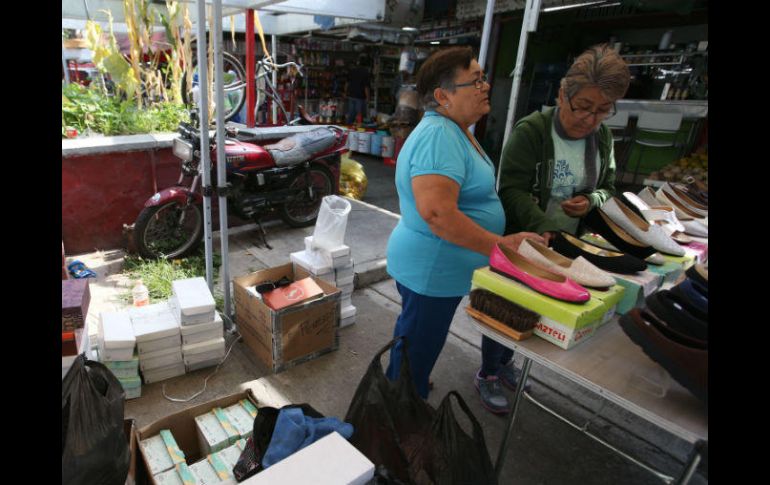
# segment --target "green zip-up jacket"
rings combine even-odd
[[[548,231],[556,231],[560,228],[545,215],[552,188],[554,161],[554,147],[551,134],[555,108],[550,108],[542,112],[535,112],[523,118],[516,123],[503,150],[500,167],[501,173],[500,178],[499,195],[506,215],[506,227],[505,234],[527,231],[541,234]],[[599,137],[597,145],[600,159],[600,164],[596,188],[593,192],[575,194],[588,196],[591,209],[601,205],[615,193],[614,181],[616,168],[612,150],[613,144],[613,137],[609,128],[602,124],[597,133]],[[577,231],[583,233],[582,220]]]

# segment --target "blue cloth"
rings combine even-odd
[[[280,410],[271,440],[262,460],[262,465],[265,469],[329,434],[335,431],[349,440],[354,430],[352,425],[333,417],[315,418],[305,416],[301,408],[286,408]]]
[[[446,241],[434,235],[417,210],[411,183],[414,176],[436,174],[448,177],[461,185],[457,203],[459,210],[486,230],[502,236],[505,225],[505,217],[502,205],[495,191],[495,176],[493,163],[486,155],[482,157],[456,123],[434,111],[427,111],[421,121],[407,139],[398,157],[395,178],[402,217],[390,237],[387,248],[387,270],[392,277],[413,291],[425,296],[446,297],[463,296],[469,292],[473,270],[488,264],[488,257]]]
[[[425,296],[412,291],[397,281],[396,286],[402,298],[402,310],[397,320],[393,337],[406,336],[410,369],[414,383],[418,393],[422,398],[427,399],[429,388],[429,376],[441,351],[446,340],[451,322],[462,297],[435,297]],[[390,351],[390,361],[386,375],[390,380],[396,380],[400,374],[400,370],[403,341],[399,341]]]

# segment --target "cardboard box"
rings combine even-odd
[[[616,312],[623,315],[633,308],[643,306],[645,297],[657,290],[662,285],[663,279],[663,275],[647,270],[631,275],[612,273],[618,284],[622,285],[626,290],[621,300],[617,306]]]
[[[124,431],[129,447],[129,453],[130,453],[128,474],[124,485],[133,485],[146,483],[147,475],[146,471],[143,467],[137,466],[138,458],[138,442],[136,434],[136,425],[134,419],[124,419]]]
[[[235,312],[239,330],[245,342],[256,356],[276,373],[323,354],[337,349],[339,344],[337,331],[340,323],[340,290],[325,281],[315,278],[316,283],[324,290],[324,296],[316,300],[274,311],[247,289],[266,280],[276,281],[285,276],[293,280],[309,276],[308,272],[299,266],[289,264],[260,271],[234,279]]]
[[[195,422],[195,417],[206,413],[217,407],[223,408],[236,404],[242,399],[247,399],[252,405],[257,406],[257,401],[250,389],[242,392],[190,407],[164,417],[139,429],[136,433],[139,441],[158,435],[161,429],[167,429],[172,433],[179,448],[183,452],[188,463],[193,463],[205,460],[206,456],[200,453]],[[141,461],[145,467],[148,459],[140,449]],[[152,485],[159,485],[151,476],[148,481]]]
[[[205,279],[200,277],[172,281],[172,287],[174,298],[169,299],[169,303],[175,316],[176,316],[181,325],[192,325],[210,322],[214,319],[215,305],[215,301],[209,289]]]
[[[244,485],[293,485],[305,483],[312,483],[316,485],[365,485],[374,477],[374,464],[336,431],[326,436],[240,483]],[[312,481],[309,477],[309,471],[312,471]]]
[[[617,311],[617,307],[625,293],[625,289],[621,284],[617,284],[605,291],[593,289],[588,289],[592,297],[602,301],[605,305],[605,313],[597,324],[600,326],[610,321]]]
[[[89,278],[84,278],[80,279],[72,279],[62,280],[62,332],[69,331],[84,327],[87,314],[90,302],[90,295]]]
[[[683,265],[675,262],[667,262],[663,265],[652,265],[648,264],[647,270],[660,275],[663,277],[662,283],[674,283],[684,272]]]

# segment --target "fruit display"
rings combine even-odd
[[[650,174],[648,178],[654,180],[660,180],[672,182],[682,182],[691,177],[706,184],[708,183],[708,153],[694,153],[687,157],[684,157]]]

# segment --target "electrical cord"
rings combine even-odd
[[[218,371],[220,367],[225,361],[228,357],[231,351],[235,344],[240,340],[241,336],[237,332],[234,333],[235,337],[223,359],[220,361],[215,370],[204,379],[204,385],[202,389],[191,396],[185,399],[181,398],[177,398],[171,397],[166,394],[165,383],[163,384],[162,389],[163,396],[170,401],[175,402],[180,402],[185,403],[190,401],[196,398],[205,392],[207,385],[208,380]]]

